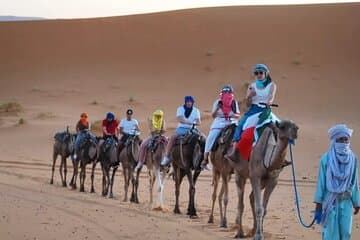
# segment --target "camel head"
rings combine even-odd
[[[279,139],[283,139],[283,140],[287,139],[289,140],[293,140],[297,139],[299,127],[293,122],[289,120],[283,120],[279,122],[276,122],[276,126],[278,129],[278,135]]]

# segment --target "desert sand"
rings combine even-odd
[[[100,183],[101,175],[99,165],[96,174],[96,194],[89,194],[90,178],[88,171],[85,194],[61,187],[58,167],[55,173],[55,185],[50,185],[52,146],[55,132],[64,130],[68,124],[73,131],[80,112],[87,111],[92,122],[102,119],[107,111],[114,111],[119,118],[124,117],[126,109],[132,107],[142,129],[142,138],[148,135],[146,119],[157,108],[163,109],[169,127],[167,135],[171,135],[176,126],[175,117],[176,106],[182,105],[184,95],[195,95],[197,105],[202,111],[202,131],[207,133],[211,122],[210,109],[222,85],[229,83],[234,86],[238,100],[242,100],[247,84],[252,81],[251,66],[261,61],[270,67],[272,77],[278,86],[276,101],[280,106],[275,112],[281,118],[294,120],[300,126],[299,137],[294,150],[303,216],[310,222],[319,159],[328,146],[327,129],[334,124],[344,122],[356,130],[351,144],[355,152],[360,152],[360,114],[358,110],[360,82],[357,78],[360,61],[360,21],[360,4],[340,4],[334,5],[209,8],[130,16],[79,20],[54,20],[31,22],[12,22],[0,23],[0,100],[2,104],[11,102],[21,104],[12,111],[0,112],[0,233],[1,240],[28,239],[229,239],[235,235],[236,194],[235,183],[231,179],[229,207],[229,229],[220,229],[217,205],[215,224],[207,224],[211,201],[211,172],[203,172],[197,184],[196,201],[199,219],[190,219],[184,214],[179,216],[172,213],[174,202],[174,182],[168,178],[165,187],[165,199],[168,211],[160,212],[152,211],[149,201],[147,172],[143,171],[140,181],[140,204],[123,203],[123,175],[118,171],[114,188],[115,199],[107,199],[100,196],[101,187]],[[294,208],[294,196],[289,167],[281,174],[279,183],[271,198],[264,226],[267,239],[320,239],[320,226],[305,230],[300,226]],[[353,239],[360,239],[360,215],[353,217]],[[188,186],[185,180],[181,194],[181,211],[186,211]],[[247,199],[244,223],[248,229],[253,225],[249,203]],[[70,166],[68,175],[73,174]]]

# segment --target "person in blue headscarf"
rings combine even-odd
[[[198,108],[194,107],[195,100],[193,96],[185,96],[183,106],[178,107],[176,115],[178,121],[178,125],[174,135],[172,136],[171,137],[169,141],[167,146],[165,155],[161,163],[161,165],[168,165],[170,162],[169,155],[172,148],[178,136],[187,134],[189,130],[191,130],[192,127],[200,124],[200,112]]]
[[[347,240],[351,239],[352,220],[352,210],[354,207],[354,215],[358,214],[360,207],[360,200],[358,176],[358,162],[357,158],[350,147],[350,139],[354,130],[348,128],[345,124],[338,124],[329,129],[328,133],[330,141],[330,148],[322,157],[320,161],[317,186],[314,198],[315,208],[315,218],[317,223],[322,225],[322,240]]]

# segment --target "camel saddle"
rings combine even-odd
[[[154,153],[157,149],[160,143],[166,143],[167,141],[166,137],[162,135],[157,135],[153,137],[147,147],[150,151]]]
[[[192,143],[195,137],[199,142],[201,139],[201,134],[197,132],[197,130],[195,131],[189,131],[187,134],[178,136],[175,140],[174,143],[174,145],[181,145],[179,144],[186,145]]]
[[[226,143],[231,142],[237,126],[234,122],[233,124],[231,124],[222,129],[219,135],[216,139],[214,144],[212,147],[211,151],[214,152],[218,149],[219,146]],[[224,154],[225,154],[227,149],[224,149]]]

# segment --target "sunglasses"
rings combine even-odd
[[[263,75],[265,73],[261,71],[256,71],[255,70],[254,75]]]

